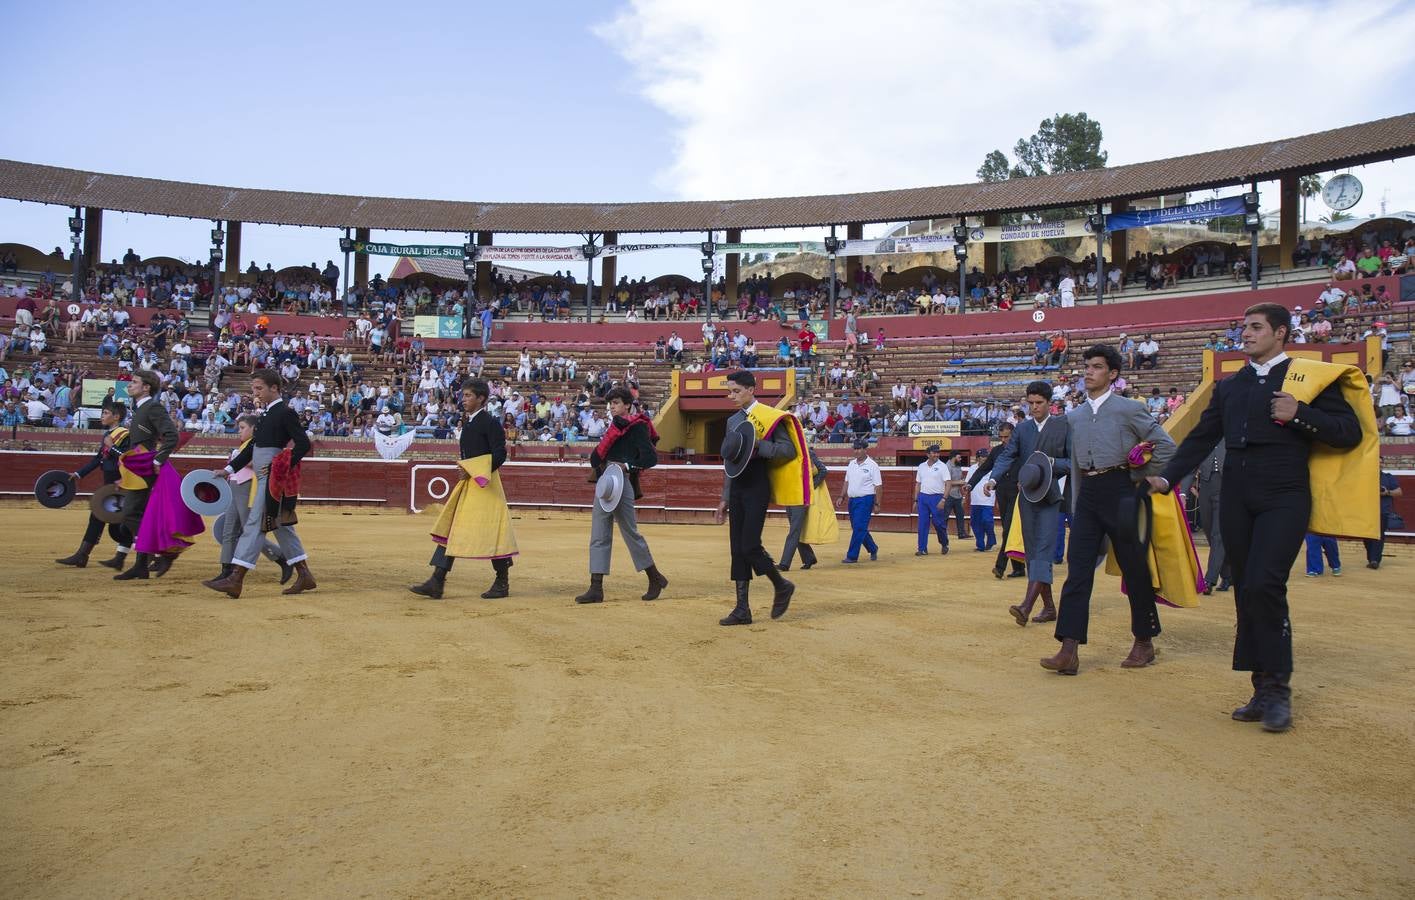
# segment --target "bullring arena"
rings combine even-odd
[[[1017,626],[1007,612],[1021,588],[991,574],[992,555],[955,536],[949,555],[914,556],[913,467],[931,442],[972,458],[1033,377],[1073,376],[1075,363],[1029,359],[1038,334],[1067,334],[1074,348],[1152,332],[1162,347],[1156,366],[1128,373],[1138,393],[1174,387],[1189,398],[1164,411],[1165,427],[1183,437],[1218,380],[1242,368],[1246,357],[1212,338],[1257,300],[1311,307],[1330,270],[1298,261],[1297,178],[1415,153],[1415,116],[1405,115],[1282,142],[1008,184],[711,204],[469,204],[228,189],[0,161],[0,196],[74,208],[74,260],[45,256],[46,236],[1,246],[18,259],[17,283],[53,290],[59,275],[112,288],[130,265],[101,265],[103,210],[214,220],[220,235],[190,313],[191,334],[219,355],[221,286],[270,287],[237,263],[242,222],[344,230],[345,311],[271,307],[251,335],[308,335],[350,355],[362,379],[397,378],[417,357],[391,358],[345,332],[375,294],[367,270],[378,227],[450,233],[466,247],[450,273],[410,255],[390,298],[429,284],[470,304],[449,335],[392,320],[429,357],[484,353],[485,373],[514,389],[572,394],[579,383],[518,377],[520,347],[572,358],[634,386],[661,433],[661,465],[644,473],[640,521],[670,587],[651,603],[619,540],[602,605],[574,604],[588,572],[589,440],[539,439],[529,424],[515,429],[503,477],[520,548],[506,599],[481,600],[491,570],[470,559],[453,568],[440,602],[408,593],[427,573],[431,527],[457,473],[458,441],[430,424],[395,458],[380,458],[367,435],[317,434],[304,470],[299,523],[318,588],[282,597],[275,566],[261,562],[236,601],[199,586],[220,568],[216,542],[203,533],[162,578],[116,583],[98,561],[113,550],[106,538],[83,569],[55,565],[83,533],[95,475],[62,510],[34,502],[35,478],[92,457],[100,432],[41,420],[10,423],[0,461],[6,588],[0,595],[1,884],[12,897],[867,896],[1411,896],[1414,892],[1415,647],[1405,626],[1415,571],[1408,529],[1390,529],[1380,568],[1367,568],[1361,542],[1342,541],[1343,572],[1304,579],[1300,558],[1289,584],[1296,645],[1295,728],[1283,737],[1229,719],[1247,689],[1233,662],[1234,595],[1216,591],[1192,609],[1163,609],[1157,666],[1123,671],[1130,615],[1116,578],[1099,576],[1079,678],[1059,678],[1037,664],[1057,650],[1049,625]],[[1193,270],[1191,249],[1184,278],[1075,302],[924,316],[860,307],[859,323],[890,336],[873,354],[878,377],[855,392],[888,408],[891,385],[924,381],[980,418],[860,431],[885,469],[877,561],[841,566],[845,542],[818,546],[820,565],[790,572],[798,591],[787,614],[745,627],[717,626],[731,606],[726,527],[710,524],[723,476],[717,451],[726,417],[721,373],[697,371],[700,318],[648,324],[611,320],[613,256],[600,261],[600,290],[576,294],[567,320],[507,304],[473,337],[471,305],[510,294],[488,256],[519,234],[581,234],[610,247],[621,233],[724,240],[720,273],[701,298],[729,313],[760,284],[741,275],[744,231],[821,225],[861,241],[864,225],[933,217],[979,229],[978,279],[1006,279],[992,236],[1005,214],[1094,204],[1099,231],[1074,253],[1129,259],[1121,217],[1157,197],[1212,188],[1250,190],[1277,182],[1278,234],[1246,233],[1222,258],[1258,261],[1264,283]],[[1410,358],[1415,275],[1398,262],[1363,280],[1387,299],[1346,309],[1352,337],[1316,341],[1292,353],[1380,373]],[[87,324],[39,353],[13,351],[7,368],[64,360],[115,391],[129,380]],[[821,361],[846,360],[849,297],[801,273],[811,332]],[[759,364],[762,399],[783,409],[840,391],[818,365]],[[180,471],[220,467],[237,443],[228,431],[198,425],[172,461]],[[1415,516],[1415,443],[1387,435],[1379,452],[1406,492],[1393,509]],[[797,339],[796,324],[743,318],[721,322],[767,347]],[[911,295],[966,252],[891,276],[879,289]],[[873,299],[865,267],[889,265],[880,255],[841,255],[841,283]],[[849,445],[820,433],[815,444],[837,495]],[[249,393],[250,360],[216,370],[211,396]],[[663,360],[653,340],[675,326],[692,340],[683,360]],[[130,332],[143,342],[163,308],[133,305]],[[1378,218],[1351,239],[1377,241],[1411,223]],[[764,544],[775,556],[787,529],[774,510]],[[6,331],[24,310],[15,296],[0,298]],[[303,370],[289,390],[301,392],[324,371]],[[701,286],[679,275],[675,294]],[[1071,258],[1055,274],[1083,274]]]

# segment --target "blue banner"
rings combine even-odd
[[[1242,215],[1245,211],[1243,199],[1241,195],[1162,209],[1136,210],[1107,215],[1106,228],[1111,231],[1139,228],[1162,224],[1195,220],[1205,220],[1223,216]]]

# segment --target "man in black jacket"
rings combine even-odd
[[[490,559],[495,574],[493,585],[480,595],[484,599],[500,599],[509,595],[509,570],[513,564],[514,538],[510,534],[509,516],[498,478],[493,480],[498,500],[482,500],[480,510],[469,506],[469,515],[476,515],[481,521],[469,523],[454,519],[453,528],[474,531],[474,540],[482,543],[473,556]],[[489,455],[490,470],[494,475],[507,460],[505,431],[500,421],[486,409],[490,389],[485,379],[473,378],[463,384],[462,403],[466,416],[459,439],[460,460],[470,460]],[[430,561],[433,571],[427,581],[409,588],[414,594],[441,600],[447,575],[458,554],[449,554],[446,543],[439,542]],[[497,505],[498,509],[486,509],[490,505]],[[491,520],[502,519],[499,526]]]
[[[150,370],[141,370],[134,373],[129,386],[129,396],[135,403],[129,428],[130,451],[141,449],[154,453],[152,471],[153,484],[162,466],[177,447],[179,436],[176,425],[157,397],[162,385],[158,374]],[[152,483],[139,489],[125,491],[123,497],[123,527],[127,534],[136,539],[151,495]],[[151,557],[146,553],[138,553],[134,566],[114,576],[114,580],[148,579]]]
[[[281,594],[292,595],[315,589],[317,584],[307,564],[308,555],[293,527],[294,517],[287,492],[279,484],[278,500],[272,498],[272,467],[280,468],[275,474],[277,482],[281,472],[292,472],[310,451],[311,443],[298,415],[281,396],[282,378],[276,370],[262,369],[252,375],[252,395],[261,414],[251,442],[227,464],[223,472],[228,477],[250,464],[257,474],[250,507],[232,563],[234,568],[228,577],[204,581],[203,585],[234,598],[240,597],[246,572],[254,568],[264,548],[266,532],[272,531],[287,564],[295,568],[297,580]],[[287,465],[277,465],[277,459],[287,446],[291,446]]]
[[[1362,441],[1361,423],[1335,383],[1320,393],[1309,406],[1282,390],[1290,362],[1283,349],[1291,327],[1290,311],[1278,304],[1262,303],[1248,308],[1242,325],[1242,343],[1251,364],[1216,384],[1211,403],[1161,474],[1148,479],[1152,489],[1165,493],[1195,469],[1221,439],[1227,445],[1219,513],[1224,547],[1231,571],[1237,614],[1233,669],[1250,672],[1255,695],[1231,714],[1236,721],[1261,722],[1267,731],[1285,732],[1291,725],[1290,675],[1294,667],[1286,582],[1308,529],[1312,502],[1308,462],[1313,440],[1338,448],[1353,448]]]
[[[657,438],[649,418],[633,411],[634,397],[626,387],[615,387],[605,396],[612,424],[590,456],[590,464],[597,480],[608,466],[618,466],[623,472],[624,484],[618,503],[612,511],[605,511],[597,500],[591,505],[592,521],[590,544],[590,585],[587,591],[574,598],[578,604],[603,602],[603,578],[609,572],[613,541],[613,528],[616,521],[637,571],[647,572],[648,586],[641,599],[645,601],[657,600],[668,581],[656,567],[648,544],[638,530],[635,501],[642,496],[639,484],[639,473],[658,464],[654,442]]]
[[[108,401],[102,408],[100,421],[106,430],[100,447],[89,461],[69,477],[76,483],[95,469],[101,469],[104,484],[117,483],[120,479],[118,456],[129,448],[128,429],[121,427],[126,415],[126,406],[120,401]],[[55,559],[58,564],[82,568],[86,566],[91,552],[102,534],[104,523],[90,511],[88,524],[79,549],[70,557]],[[117,546],[114,558],[100,563],[107,567],[121,570],[126,554],[131,546],[132,536],[126,533],[122,523],[110,523],[107,530]]]

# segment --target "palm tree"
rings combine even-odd
[[[1323,216],[1319,221],[1330,224],[1350,220],[1354,218],[1351,214],[1346,212],[1333,210],[1327,216]]]
[[[1303,222],[1307,221],[1306,216],[1307,202],[1308,198],[1318,195],[1322,188],[1321,178],[1315,174],[1310,174],[1301,177],[1299,181],[1299,192],[1302,198],[1302,204],[1301,213]]]

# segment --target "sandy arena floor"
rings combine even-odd
[[[650,605],[619,544],[606,604],[581,608],[569,600],[585,586],[587,521],[522,515],[511,599],[483,602],[484,564],[454,570],[445,602],[422,601],[404,589],[425,576],[428,518],[315,511],[304,515],[319,591],[282,599],[266,563],[232,602],[197,585],[216,568],[216,546],[205,539],[164,580],[113,585],[107,569],[64,570],[48,561],[73,549],[86,513],[8,506],[0,510],[8,545],[0,613],[0,894],[6,897],[887,896],[1412,896],[1415,892],[1415,646],[1410,627],[1412,552],[1395,546],[1380,572],[1367,571],[1359,545],[1344,545],[1345,576],[1293,580],[1296,728],[1282,737],[1228,720],[1248,683],[1228,668],[1233,622],[1230,595],[1216,595],[1199,611],[1167,611],[1157,667],[1124,672],[1128,616],[1115,579],[1102,579],[1080,678],[1055,677],[1036,664],[1056,648],[1047,626],[1018,629],[1004,609],[1021,596],[1018,581],[996,582],[972,548],[915,560],[909,535],[883,535],[880,562],[840,568],[840,547],[823,549],[823,566],[793,576],[800,589],[787,618],[768,620],[769,591],[757,590],[758,624],[726,630],[715,623],[730,608],[725,527],[649,526],[645,531],[672,586]],[[785,526],[770,525],[767,546],[777,551]]]

